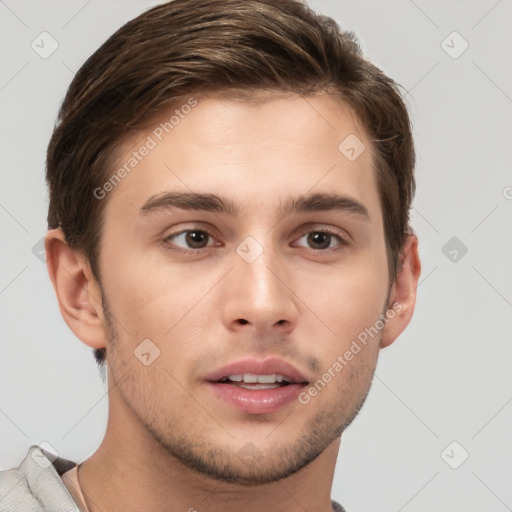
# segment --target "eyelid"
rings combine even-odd
[[[326,225],[322,225],[314,224],[316,225],[307,226],[303,231],[304,233],[315,232],[326,232],[340,237],[341,238],[347,238],[350,236],[344,230],[340,228],[336,228]]]

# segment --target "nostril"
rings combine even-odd
[[[243,325],[250,323],[247,320],[243,319],[239,319],[238,322]]]

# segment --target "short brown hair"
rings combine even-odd
[[[116,149],[124,139],[152,116],[195,94],[234,89],[252,91],[285,91],[306,95],[325,91],[336,95],[352,108],[373,142],[374,160],[383,216],[390,279],[396,278],[399,254],[403,248],[409,227],[409,212],[415,189],[413,168],[415,157],[409,117],[396,83],[363,57],[355,36],[342,30],[333,19],[315,13],[299,0],[174,0],[151,9],[127,23],[108,39],[82,66],[72,81],[59,112],[58,121],[47,151],[47,180],[50,195],[48,229],[60,227],[69,245],[83,253],[89,260],[94,277],[100,282],[98,259],[101,244],[102,214],[106,201],[98,199],[92,192],[103,184],[111,173]],[[96,349],[94,354],[99,365],[105,361],[105,349]]]

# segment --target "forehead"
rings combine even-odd
[[[331,95],[300,96],[296,94],[276,94],[247,101],[218,95],[184,99],[166,112],[148,121],[136,137],[132,137],[119,148],[118,157],[111,170],[115,175],[121,168],[126,170],[109,193],[107,209],[129,213],[140,208],[152,196],[171,191],[210,193],[230,197],[244,205],[256,204],[270,206],[274,198],[281,203],[291,197],[313,192],[342,193],[366,202],[369,212],[375,216],[380,209],[373,167],[372,145],[357,118],[349,107]]]

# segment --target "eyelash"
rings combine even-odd
[[[186,229],[169,235],[163,239],[164,246],[168,249],[176,252],[188,254],[201,254],[206,250],[217,245],[218,247],[218,243],[211,246],[195,249],[186,249],[176,246],[170,240],[186,233],[197,231],[204,233],[210,238],[215,239],[214,235],[207,229],[200,227]],[[337,240],[338,245],[332,248],[320,249],[308,248],[317,253],[321,252],[325,253],[342,250],[343,248],[351,246],[352,242],[345,237],[342,237],[337,231],[327,228],[322,228],[320,229],[309,229],[302,231],[300,235],[296,240],[298,240],[306,235],[310,233],[325,233],[331,235]]]

